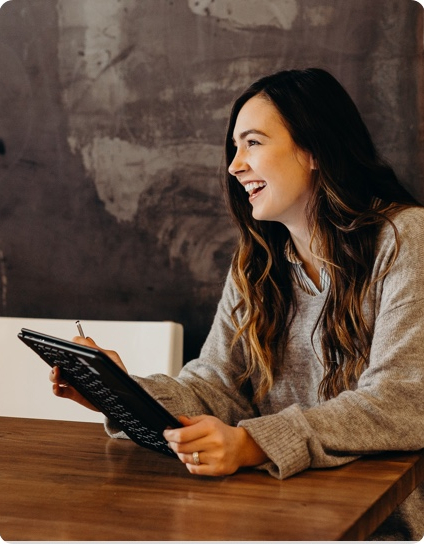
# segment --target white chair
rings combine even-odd
[[[21,327],[68,340],[78,335],[75,320],[30,318],[0,317],[0,416],[4,416],[94,422],[100,422],[105,419],[102,414],[89,410],[72,401],[58,398],[53,395],[48,377],[50,369],[44,361],[17,337]],[[81,322],[85,335],[91,337],[101,348],[117,350],[130,374],[145,376],[156,373],[161,373],[176,376],[182,367],[183,351],[183,325],[172,322],[141,322],[101,321],[85,320]]]

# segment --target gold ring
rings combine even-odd
[[[195,451],[192,455],[194,464],[196,465],[200,465],[199,452]]]

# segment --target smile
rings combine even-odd
[[[248,183],[244,186],[247,193],[248,191],[250,197],[254,194],[255,194],[265,187],[267,185],[266,182],[261,181],[263,182],[252,182]]]

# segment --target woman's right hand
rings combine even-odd
[[[58,367],[54,367],[51,371],[49,377],[50,380],[53,384],[52,388],[54,395],[72,400],[94,411],[100,411],[86,399],[73,387],[60,377],[60,371]],[[128,372],[118,354],[114,351],[104,349],[96,345],[92,339],[80,337],[73,337],[73,342],[93,348],[95,348],[103,352],[119,366],[123,371]]]

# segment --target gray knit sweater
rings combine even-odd
[[[365,304],[364,311],[373,331],[373,339],[369,363],[352,390],[344,392],[329,401],[318,402],[317,391],[323,375],[323,368],[317,356],[320,352],[319,328],[312,347],[311,334],[326,298],[327,290],[313,297],[296,286],[298,309],[290,330],[288,345],[284,353],[280,352],[274,384],[271,390],[259,404],[252,404],[251,393],[257,387],[258,377],[251,379],[251,387],[241,390],[235,384],[249,357],[247,346],[242,341],[232,352],[230,348],[234,330],[230,314],[240,297],[229,274],[227,279],[211,330],[198,358],[184,366],[177,379],[158,374],[145,378],[134,378],[174,415],[214,414],[228,424],[243,426],[272,461],[258,467],[278,478],[284,478],[311,467],[332,467],[346,463],[363,454],[394,450],[418,450],[424,447],[424,209],[414,208],[399,213],[395,219],[401,241],[400,252],[389,274],[373,285],[370,300]],[[374,538],[386,539],[384,530],[391,532],[390,540],[420,540],[424,534],[424,486],[420,487],[403,504]],[[372,279],[379,278],[395,249],[395,240],[392,228],[386,225],[380,233]],[[123,436],[107,422],[105,427],[111,436]]]

